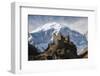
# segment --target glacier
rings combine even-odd
[[[74,30],[72,30],[65,25],[64,25],[54,22],[50,23],[47,23],[40,27],[35,30],[33,30],[33,31],[29,33],[28,40],[28,41],[30,44],[35,46],[38,50],[38,52],[44,52],[44,50],[49,46],[47,45],[53,42],[53,35],[54,33],[58,34],[59,33],[63,35],[65,37],[67,37],[69,34],[70,40],[71,41],[76,45],[77,49],[77,51],[78,55],[82,53],[80,52],[83,52],[85,48],[89,47],[88,46],[88,42],[86,37],[82,34]]]

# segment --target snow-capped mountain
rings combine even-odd
[[[50,23],[48,23],[38,28],[30,33],[29,34],[29,40],[28,40],[30,44],[34,45],[38,50],[40,52],[44,52],[44,50],[49,46],[47,45],[53,42],[53,38],[52,40],[53,37],[52,37],[54,33],[56,34],[60,33],[61,34],[65,37],[67,37],[69,35],[70,36],[70,40],[76,45],[78,50],[77,51],[78,54],[82,53],[80,52],[83,51],[84,48],[87,48],[88,42],[85,36],[78,32],[70,29],[71,28],[66,27],[66,25],[64,25],[54,22]]]

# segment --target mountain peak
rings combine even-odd
[[[58,30],[63,26],[61,24],[54,22],[50,23],[48,23],[42,26],[44,27],[40,28],[45,31],[52,28],[56,30]]]
[[[42,31],[46,31],[50,29],[60,30],[60,28],[64,27],[60,24],[56,22],[50,22],[52,23],[47,23],[33,31],[32,33],[35,32]]]
[[[50,27],[54,28],[57,27],[61,27],[61,26],[59,23],[55,22],[50,22],[52,23],[47,23],[42,26],[45,27]]]

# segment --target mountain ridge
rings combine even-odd
[[[55,34],[59,34],[59,33],[63,35],[65,37],[67,37],[69,35],[71,40],[77,47],[78,51],[77,52],[79,53],[81,49],[82,51],[82,49],[87,47],[88,42],[85,36],[78,32],[74,30],[72,30],[66,26],[55,22],[51,22],[53,23],[47,23],[40,27],[28,34],[30,34],[29,41],[30,44],[30,41],[33,46],[34,44],[37,49],[38,47],[39,52],[42,52],[49,46],[47,45],[53,42],[53,36],[52,36],[55,32]]]

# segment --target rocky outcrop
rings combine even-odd
[[[47,60],[62,59],[69,59],[82,58],[82,55],[80,56],[77,55],[77,49],[74,43],[70,41],[69,35],[67,38],[66,38],[61,35],[59,37],[61,38],[57,38],[56,34],[53,41],[55,42],[53,43],[48,45],[48,48],[44,51],[46,52],[40,53],[36,52],[37,49],[33,46],[29,45],[29,60]]]

